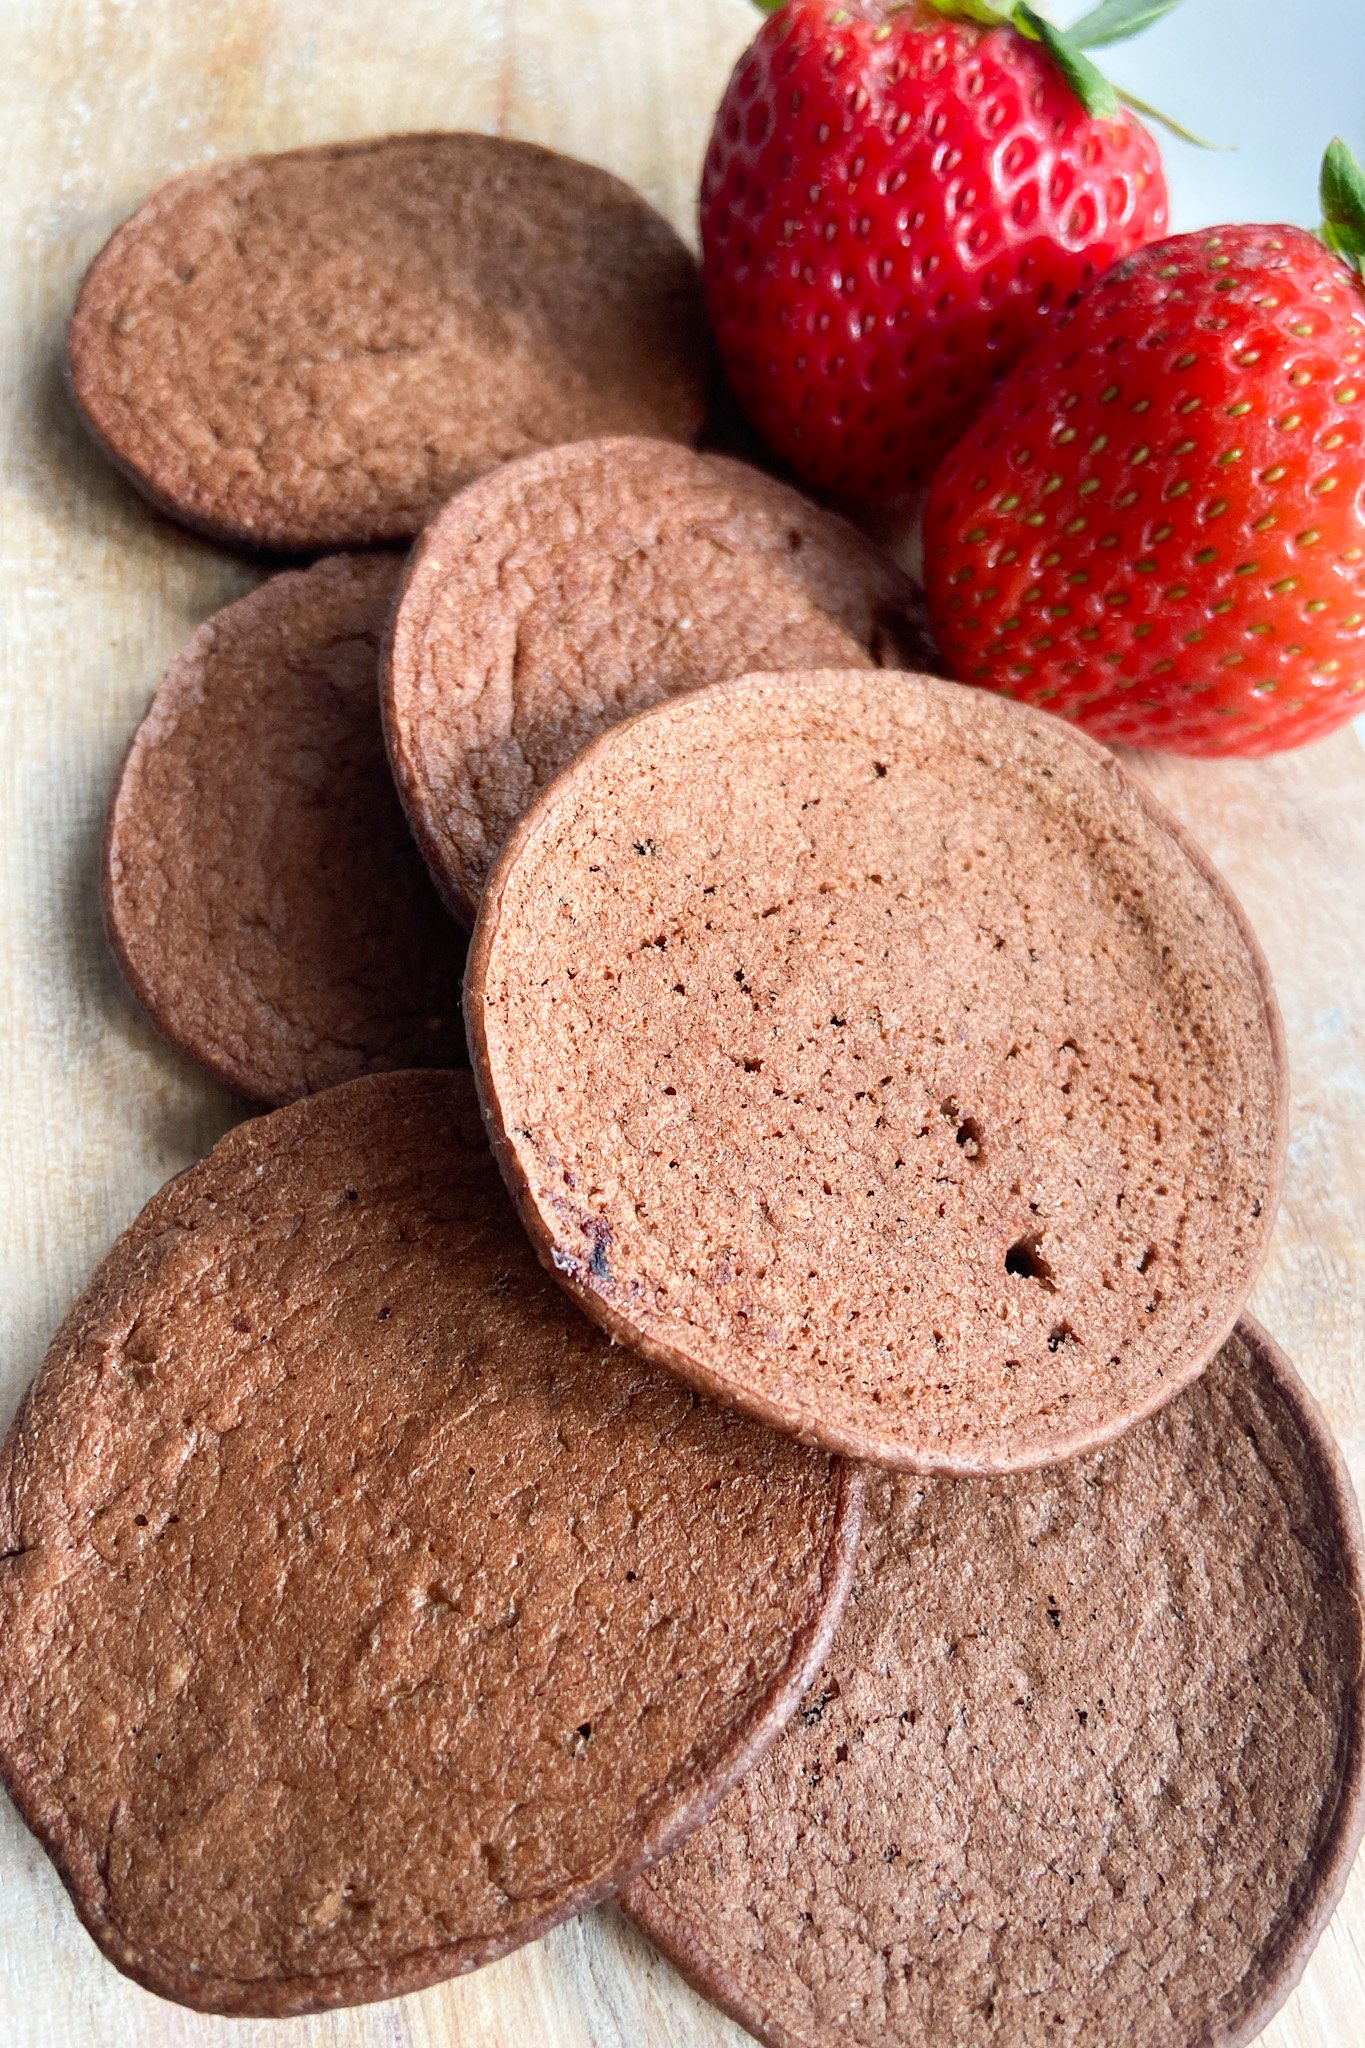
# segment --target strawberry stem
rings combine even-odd
[[[1120,86],[1117,91],[1120,101],[1145,119],[1156,122],[1179,139],[1193,146],[1209,152],[1228,153],[1235,150],[1235,146],[1206,138],[1156,107]]]

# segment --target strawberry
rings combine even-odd
[[[765,442],[808,482],[845,496],[889,501],[923,479],[984,402],[993,376],[1009,366],[1068,300],[1113,261],[1166,229],[1167,193],[1157,146],[1082,52],[1080,42],[1113,41],[1165,13],[1177,0],[1105,0],[1065,37],[1019,0],[786,0],[765,24],[733,73],[712,133],[700,191],[703,264],[710,314],[731,383]]]
[[[940,648],[952,674],[1072,718],[1102,740],[1194,754],[1261,754],[1297,745],[1327,732],[1361,708],[1365,674],[1365,291],[1355,268],[1296,227],[1228,226],[1154,244],[1117,265],[994,394],[986,410],[938,470],[926,505],[924,573]],[[1365,251],[1365,181],[1342,144],[1334,144],[1323,176],[1333,241],[1352,255]]]

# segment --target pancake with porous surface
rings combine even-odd
[[[61,1329],[0,1455],[0,1770],[109,1960],[160,1994],[212,2011],[278,2015],[396,1995],[492,1960],[605,1894],[694,1827],[775,1735],[818,1666],[848,1588],[862,1479],[856,1469],[741,1420],[603,1340],[537,1269],[489,1158],[468,1074],[367,1077],[243,1126],[157,1196],[116,1246]]]
[[[107,931],[125,977],[161,1032],[226,1085],[255,1100],[277,1104],[374,1070],[458,1064],[465,1059],[460,1003],[465,937],[444,911],[414,846],[388,772],[377,698],[378,648],[401,564],[395,555],[341,555],[275,578],[205,622],[170,667],[129,750],[109,812],[102,893]]]
[[[1346,1882],[1362,1823],[1361,1540],[1349,1479],[1316,1405],[1266,1334],[1244,1321],[1199,1383],[1120,1443],[1062,1468],[983,1481],[878,1476],[871,1487],[855,1588],[828,1660],[787,1734],[698,1835],[626,1893],[627,1911],[692,1981],[772,2048],[1115,2048],[1239,2048],[1256,2037],[1294,1985]]]
[[[454,911],[471,923],[492,862],[517,818],[552,775],[604,727],[667,696],[759,668],[933,666],[919,591],[882,550],[842,519],[811,504],[794,489],[740,462],[646,439],[610,438],[552,450],[505,467],[460,493],[431,525],[415,549],[392,626],[385,667],[385,719],[395,777],[437,885]]]
[[[669,701],[602,735],[548,788],[514,833],[487,888],[466,971],[466,1025],[481,1096],[511,1191],[546,1264],[605,1327],[707,1390],[784,1429],[877,1462],[924,1470],[996,1471],[1050,1462],[1108,1440],[1189,1383],[1228,1334],[1256,1276],[1275,1211],[1285,1140],[1282,1036],[1263,960],[1241,912],[1207,861],[1107,752],[1058,721],[963,686],[883,672],[746,678]]]
[[[193,171],[164,186],[116,232],[87,273],[70,327],[68,370],[84,419],[108,454],[162,511],[214,536],[268,550],[306,552],[414,535],[457,486],[508,458],[594,433],[639,432],[693,440],[706,413],[713,367],[696,263],[671,226],[631,188],[603,170],[525,142],[465,133],[403,135],[246,158]]]

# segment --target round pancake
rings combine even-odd
[[[856,1549],[859,1474],[720,1410],[605,1342],[538,1272],[489,1160],[467,1074],[371,1076],[234,1130],[203,1163],[164,1188],[111,1253],[58,1335],[0,1457],[0,1769],[109,1960],[156,1992],[206,2010],[276,2015],[395,1995],[489,1961],[599,1898],[700,1821],[783,1724],[827,1648]]]
[[[709,1391],[784,1429],[875,1462],[922,1470],[990,1471],[1042,1464],[1102,1443],[1186,1385],[1227,1335],[1256,1275],[1275,1209],[1284,1148],[1285,1061],[1265,965],[1243,916],[1209,864],[1107,752],[1057,721],[963,686],[895,674],[749,677],[669,702],[604,735],[547,791],[514,834],[487,890],[466,973],[466,1028],[481,1095],[510,1188],[546,1264],[605,1327]]]
[[[335,557],[275,578],[206,621],[170,667],[131,746],[112,800],[105,843],[103,891],[107,930],[124,976],[162,1033],[226,1085],[257,1101],[281,1103],[374,1070],[464,1062],[460,991],[466,940],[443,910],[412,841],[388,771],[377,702],[377,651],[401,564],[396,556]]]
[[[383,686],[387,735],[396,781],[438,887],[454,912],[471,923],[491,865],[512,826],[541,787],[605,726],[670,695],[758,668],[920,666],[932,658],[917,587],[868,539],[788,486],[732,459],[644,439],[611,438],[552,450],[508,466],[461,492],[431,525],[413,553],[390,633]]]
[[[644,432],[693,439],[706,413],[712,365],[695,262],[673,230],[636,192],[604,171],[524,142],[458,133],[399,136],[244,159],[196,170],[165,185],[112,237],[87,274],[69,329],[69,374],[76,402],[104,450],[163,512],[211,535],[265,549],[302,553],[412,535],[458,485],[516,454],[599,432]]]
[[[1362,1821],[1361,1536],[1349,1479],[1316,1405],[1266,1335],[1246,1321],[1196,1386],[1121,1443],[1062,1469],[988,1480],[874,1480],[853,1596],[825,1667],[788,1734],[697,1837],[629,1889],[626,1909],[693,1982],[772,2048],[1031,2048],[1044,2041],[1066,2048],[1237,2048],[1256,2037],[1295,1983],[1346,1882]]]

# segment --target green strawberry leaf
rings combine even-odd
[[[1365,256],[1365,172],[1348,146],[1340,137],[1335,137],[1329,145],[1323,161],[1320,190],[1323,215],[1322,238],[1328,247],[1345,258],[1358,271],[1362,269]]]
[[[1052,23],[1027,0],[926,0],[926,5],[947,18],[973,21],[985,27],[1012,26],[1019,34],[1043,47],[1088,115],[1098,119],[1116,120],[1125,105],[1146,119],[1156,121],[1182,140],[1212,151],[1226,146],[1209,141],[1163,112],[1122,89],[1115,88],[1085,53],[1085,47],[1117,42],[1155,23],[1175,9],[1180,0],[1100,0],[1074,26],[1064,30]],[[755,0],[758,5],[770,11],[782,0]]]
[[[1112,85],[1068,35],[1049,22],[1024,0],[1019,0],[1013,16],[1020,30],[1044,47],[1091,118],[1115,119],[1120,111],[1119,97]]]
[[[1099,0],[1099,4],[1065,29],[1068,40],[1082,48],[1099,47],[1128,39],[1154,24],[1180,4],[1180,0]]]
[[[1016,0],[929,0],[929,5],[946,17],[973,20],[988,28],[1012,22],[1015,12]]]

